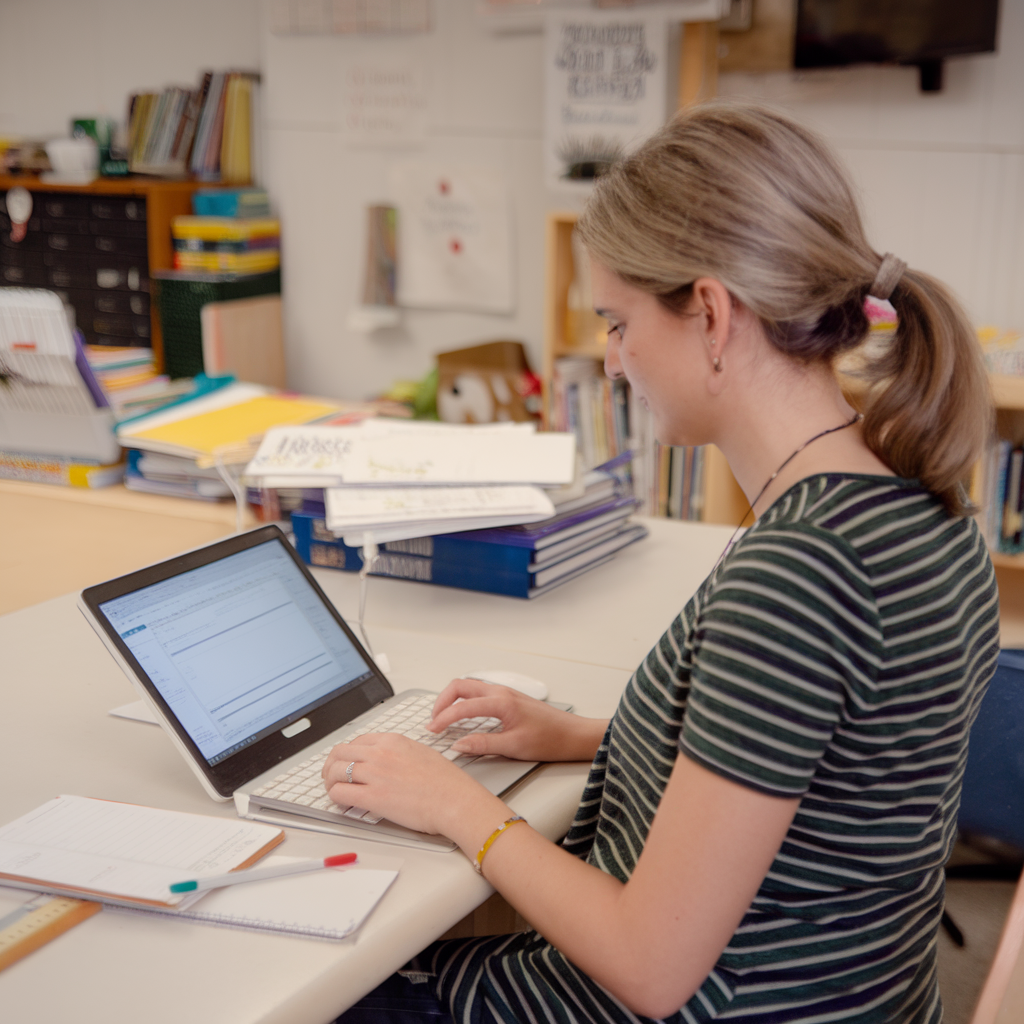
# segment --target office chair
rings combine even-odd
[[[969,749],[957,825],[965,838],[982,837],[997,841],[1000,847],[996,862],[953,866],[946,869],[946,878],[1002,880],[1017,881],[1024,861],[1024,649],[1003,649],[999,655],[997,667],[970,733]],[[962,933],[948,913],[944,912],[942,924],[958,946],[965,945]]]

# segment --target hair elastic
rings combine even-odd
[[[909,265],[891,253],[886,253],[883,257],[874,280],[870,286],[868,294],[873,297],[887,301]]]

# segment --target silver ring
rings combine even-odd
[[[353,775],[353,770],[355,766],[356,762],[352,761],[345,769],[346,780],[348,784],[354,784]]]

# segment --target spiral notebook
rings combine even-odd
[[[353,865],[243,884],[213,890],[198,902],[183,909],[166,909],[117,906],[106,908],[115,912],[177,918],[197,923],[329,940],[341,940],[353,934],[365,921],[397,876],[400,860],[374,856],[371,866]],[[298,858],[274,855],[261,862],[261,867],[291,862]]]

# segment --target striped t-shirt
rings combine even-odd
[[[830,473],[811,477],[792,487],[735,545],[678,616],[630,680],[598,753],[565,847],[623,882],[631,876],[679,750],[708,769],[766,794],[801,798],[794,821],[758,894],[707,980],[671,1021],[725,1020],[751,1023],[938,1024],[942,1014],[936,983],[935,942],[943,901],[943,866],[953,841],[968,733],[998,654],[998,596],[992,565],[973,519],[951,517],[937,499],[912,480]],[[637,1018],[534,931],[517,935],[442,943],[430,950],[441,996],[458,1022],[634,1022]]]

